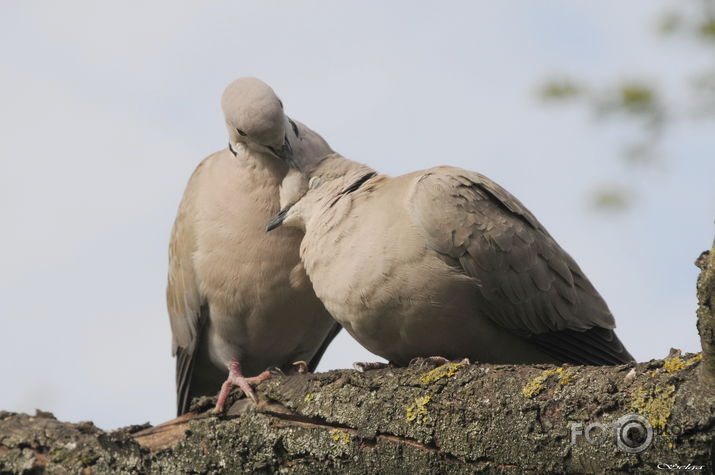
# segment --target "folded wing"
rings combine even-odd
[[[605,302],[574,261],[556,242],[522,203],[494,182],[480,174],[450,167],[440,167],[427,171],[417,182],[408,207],[414,222],[423,230],[427,246],[452,261],[457,261],[465,273],[476,280],[479,290],[476,296],[484,307],[486,315],[499,325],[524,337],[560,361],[582,364],[616,364],[633,360],[613,331],[615,321]]]

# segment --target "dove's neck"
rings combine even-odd
[[[236,157],[252,176],[256,180],[264,181],[278,185],[286,175],[288,171],[288,167],[286,163],[274,156],[254,151],[244,147],[243,152]]]

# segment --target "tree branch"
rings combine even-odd
[[[284,469],[293,473],[471,473],[477,471],[525,472],[597,472],[674,471],[689,465],[701,473],[711,473],[715,427],[715,401],[713,389],[715,265],[712,253],[704,253],[697,262],[703,271],[698,281],[698,322],[704,353],[683,355],[674,350],[666,359],[612,367],[528,365],[455,364],[376,370],[365,373],[343,370],[317,374],[274,377],[258,386],[259,404],[255,405],[244,399],[233,400],[226,415],[218,417],[206,411],[213,403],[210,397],[195,401],[194,412],[155,427],[135,426],[107,433],[88,423],[73,424],[56,421],[51,414],[39,412],[35,416],[0,412],[0,472],[128,472],[273,472]],[[637,454],[620,450],[611,425],[627,414],[644,417],[652,428],[653,438],[649,446]],[[631,443],[643,444],[643,434],[629,433]]]

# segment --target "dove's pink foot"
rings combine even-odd
[[[374,362],[354,362],[352,366],[356,370],[360,372],[364,372],[372,370],[389,368],[396,367],[392,363]]]
[[[427,364],[436,365],[441,365],[451,362],[448,359],[441,356],[432,356],[428,357],[418,357],[414,358],[409,362],[408,366],[423,365]]]
[[[271,373],[267,370],[254,377],[245,378],[242,374],[239,362],[234,361],[229,363],[229,375],[227,379],[223,384],[220,391],[215,409],[216,412],[223,412],[226,400],[231,390],[234,385],[240,387],[246,396],[250,398],[254,403],[257,402],[256,397],[251,385],[255,385],[271,377]]]

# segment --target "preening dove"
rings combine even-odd
[[[167,297],[176,361],[177,410],[179,415],[187,411],[192,397],[217,393],[221,386],[217,409],[221,409],[232,385],[239,385],[249,397],[254,397],[250,384],[269,377],[266,368],[285,366],[295,361],[307,361],[310,370],[315,368],[328,344],[340,329],[314,294],[299,258],[300,230],[287,228],[274,235],[266,235],[263,230],[266,221],[279,210],[279,187],[288,170],[287,162],[299,168],[332,151],[327,143],[309,128],[288,118],[279,99],[268,85],[255,78],[241,78],[230,84],[223,94],[222,104],[229,136],[228,148],[212,154],[200,163],[188,182],[172,231],[170,246]],[[291,190],[288,179],[285,190]]]
[[[501,363],[535,363],[539,362],[608,365],[633,360],[614,332],[615,322],[606,304],[573,259],[556,242],[526,207],[508,192],[483,175],[446,165],[391,178],[333,153],[308,172],[308,192],[295,188],[295,195],[282,197],[283,210],[268,223],[267,230],[283,225],[305,230],[299,253],[316,292],[334,318],[367,349],[398,365],[408,364],[413,358],[439,356],[454,359],[468,358],[482,362]]]

